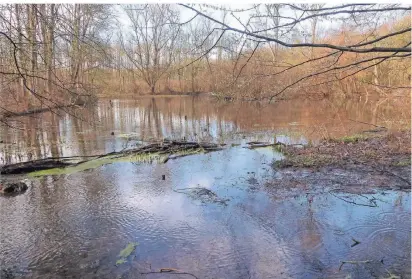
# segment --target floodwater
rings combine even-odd
[[[59,115],[45,113],[30,117],[15,118],[10,124],[22,130],[1,126],[0,144],[1,164],[45,157],[98,154],[128,147],[138,142],[166,138],[228,142],[228,147],[221,151],[184,157],[164,163],[121,162],[105,165],[95,169],[66,175],[28,178],[29,190],[20,196],[0,198],[0,278],[315,278],[406,278],[411,278],[411,207],[410,192],[396,191],[371,186],[366,192],[349,193],[343,190],[325,189],[320,180],[318,187],[274,190],[271,182],[278,174],[270,164],[283,156],[270,148],[252,149],[243,148],[246,142],[254,140],[300,143],[315,142],[325,136],[340,136],[377,128],[360,122],[397,129],[410,125],[410,100],[400,99],[385,100],[305,101],[291,101],[268,105],[253,103],[221,103],[205,98],[191,97],[145,98],[134,100],[101,100],[94,108],[76,112],[78,117],[60,110]],[[191,194],[191,189],[207,188],[217,194],[219,201]],[[117,265],[120,251],[133,242],[139,243],[124,262]],[[148,273],[158,271],[162,268],[172,268],[188,274]],[[352,261],[343,265],[341,261]]]

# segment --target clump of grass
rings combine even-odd
[[[409,159],[407,160],[401,160],[393,164],[395,166],[401,166],[399,167],[405,166],[409,166],[411,165],[411,161]]]
[[[369,137],[369,136],[362,134],[357,134],[353,135],[347,136],[337,139],[331,141],[334,141],[346,143],[355,143],[360,141],[364,141],[370,138]]]

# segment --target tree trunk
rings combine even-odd
[[[80,61],[79,57],[80,53],[80,44],[79,40],[80,32],[80,4],[75,4],[74,11],[74,18],[73,35],[72,44],[71,69],[71,81],[74,86],[76,89],[76,94],[79,84],[78,84],[80,65]]]
[[[15,8],[16,20],[18,40],[17,58],[19,66],[21,67],[23,63],[23,55],[21,50],[22,44],[22,28],[20,19],[20,15],[21,11],[20,4],[15,4]],[[23,78],[20,77],[19,80],[19,84],[21,92],[21,94],[25,95],[25,91],[24,87]]]
[[[54,53],[54,37],[55,21],[56,13],[55,9],[55,4],[51,4],[50,7],[50,21],[48,27],[47,48],[48,48],[47,67],[47,83],[48,81],[47,88],[49,95],[53,90],[52,86],[53,82],[53,77],[52,73],[53,69]]]
[[[28,26],[27,31],[29,42],[29,47],[31,56],[30,61],[30,74],[34,76],[35,73],[37,62],[36,37],[36,4],[27,4],[26,9],[27,7],[27,20]],[[35,85],[35,79],[33,76],[29,85],[31,90],[36,90]],[[30,92],[27,92],[29,96],[28,97],[28,105],[31,106],[32,104],[31,95],[30,97]]]

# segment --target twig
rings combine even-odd
[[[348,118],[348,120],[359,123],[369,125],[380,128],[382,128],[387,130],[387,128],[383,126],[376,125],[371,123],[364,122],[356,120],[355,120]]]
[[[142,272],[140,273],[141,275],[156,274],[162,273],[167,274],[174,274],[174,275],[178,274],[189,275],[193,277],[194,278],[199,279],[198,277],[191,273],[187,272],[183,272],[179,271],[176,269],[160,269],[160,271],[156,271]]]
[[[357,240],[352,237],[352,241],[355,242],[350,246],[353,247],[361,243],[361,242]]]
[[[364,261],[342,261],[340,267],[339,266],[339,271],[341,271],[342,266],[345,264],[364,264],[371,263],[371,260],[366,260]]]
[[[348,203],[361,206],[374,207],[378,207],[378,206],[374,200],[373,199],[369,200],[372,204],[367,204],[355,203],[357,202],[347,200],[336,195],[331,192],[333,191],[329,191],[330,194],[335,197],[339,199]]]

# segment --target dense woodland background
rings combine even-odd
[[[347,96],[361,94],[387,96],[410,93],[411,13],[410,7],[405,5],[349,4],[333,6],[320,4],[312,5],[270,4],[250,5],[246,8],[236,9],[227,6],[150,4],[144,5],[39,4],[2,4],[0,8],[0,114],[7,114],[40,106],[52,107],[91,100],[99,96],[134,96],[148,94],[176,94],[200,92],[211,92],[218,97],[252,100],[276,100],[282,98],[325,97],[337,95]]]

